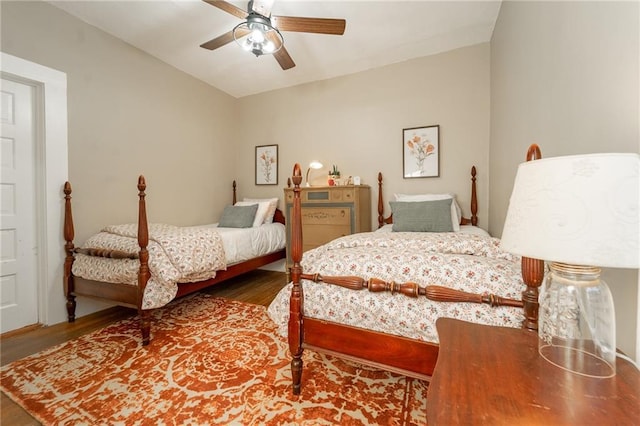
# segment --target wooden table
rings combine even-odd
[[[630,363],[618,358],[616,376],[608,379],[590,378],[566,371],[549,363],[538,354],[538,342],[536,333],[520,329],[484,326],[452,319],[442,318],[436,322],[440,343],[438,359],[429,389],[427,400],[428,425],[480,424],[485,425],[609,425],[640,425],[640,372]]]

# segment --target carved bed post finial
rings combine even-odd
[[[149,255],[147,249],[149,237],[148,232],[148,224],[146,210],[145,192],[146,188],[146,182],[144,176],[140,175],[138,179],[139,202],[138,227],[138,243],[140,248],[139,255],[140,265],[138,275],[138,310],[140,318],[140,322],[142,333],[142,342],[143,346],[149,344],[150,338],[150,315],[148,310],[142,310],[142,304],[144,293],[150,274],[148,264]]]
[[[476,174],[477,174],[475,166],[472,166],[471,173],[472,188],[471,199],[471,223],[473,226],[477,226],[478,220],[477,214],[478,208],[477,202],[476,183]]]
[[[292,356],[291,367],[293,386],[293,393],[296,395],[300,394],[301,386],[301,377],[303,364],[302,357],[303,350],[302,345],[303,340],[302,329],[302,319],[304,310],[303,305],[303,290],[301,284],[301,279],[302,269],[300,264],[302,257],[302,221],[301,212],[300,185],[302,181],[302,170],[299,164],[295,163],[293,170],[294,198],[292,207],[291,234],[291,256],[293,264],[290,271],[293,284],[290,299],[290,315],[288,325],[288,338],[289,348]]]
[[[380,171],[378,174],[378,203],[377,207],[378,213],[378,227],[381,228],[384,224],[384,205],[382,191],[382,185],[383,179],[382,174]]]
[[[539,289],[543,281],[544,275],[544,261],[539,259],[530,258],[522,256],[521,265],[523,281],[527,287],[522,294],[523,307],[525,318],[523,322],[523,327],[533,331],[538,331],[539,299]],[[526,159],[528,161],[536,160],[542,158],[541,151],[537,144],[533,144],[528,148]]]
[[[531,144],[527,152],[526,161],[530,161],[542,158],[541,151],[538,145],[536,144]]]
[[[237,201],[237,187],[236,180],[233,180],[232,186],[233,188],[232,205],[235,205]]]
[[[76,305],[75,297],[74,278],[72,272],[72,268],[74,260],[74,229],[71,204],[71,195],[72,191],[70,182],[66,181],[64,185],[65,203],[64,220],[63,235],[66,242],[64,247],[66,255],[64,266],[63,287],[67,301],[66,306],[68,317],[68,322],[74,322]]]

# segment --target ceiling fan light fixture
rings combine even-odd
[[[264,43],[263,48],[265,53],[272,54],[275,50],[275,44],[269,40],[268,39],[266,43]]]
[[[252,13],[247,18],[247,20],[237,25],[233,30],[233,38],[243,49],[252,52],[255,56],[260,56],[266,54],[272,54],[278,51],[283,46],[284,40],[282,35],[279,30],[272,26],[270,20],[257,14]],[[241,39],[246,36],[246,39]]]
[[[264,43],[265,39],[265,36],[263,32],[262,28],[254,28],[251,33],[249,37],[254,43],[258,43],[260,44]]]

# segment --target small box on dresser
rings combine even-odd
[[[371,202],[370,187],[366,185],[346,185],[344,186],[310,187],[301,188],[301,209],[303,233],[303,252],[319,246],[339,237],[355,233],[371,231]],[[287,270],[291,265],[290,243],[291,237],[291,212],[293,204],[294,193],[293,188],[284,188],[285,213],[287,228]]]

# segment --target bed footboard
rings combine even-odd
[[[146,211],[146,182],[142,174],[138,179],[138,195],[139,199],[138,214],[138,231],[137,238],[140,249],[137,258],[139,259],[138,284],[134,295],[127,287],[119,291],[117,286],[113,286],[113,300],[125,306],[131,306],[137,308],[139,314],[143,345],[148,345],[150,340],[150,311],[142,309],[143,294],[150,275],[148,263],[149,255],[147,249],[149,239],[148,232],[148,223]],[[74,236],[74,228],[71,203],[71,195],[72,191],[70,183],[66,182],[64,186],[65,202],[65,209],[63,233],[65,241],[65,259],[63,281],[69,323],[75,322],[76,296],[76,287],[75,278],[72,271],[76,250],[73,242]],[[80,290],[84,289],[79,295],[94,297],[103,297],[105,292],[101,287],[110,285],[107,283],[87,282]],[[103,257],[121,257],[117,250],[103,250],[98,254]]]

